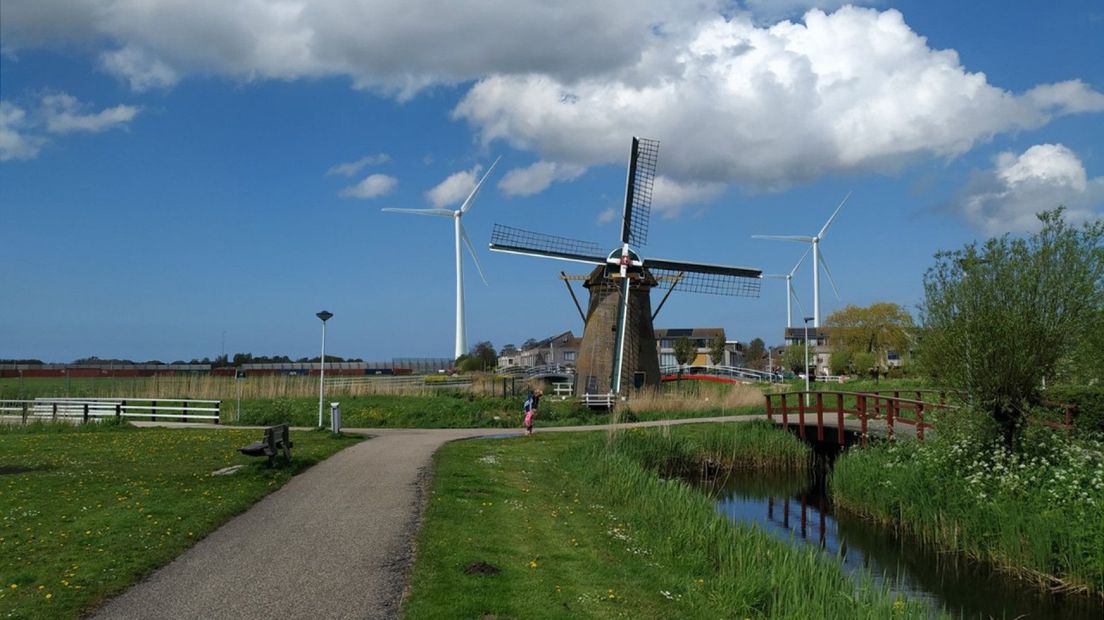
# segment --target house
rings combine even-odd
[[[576,337],[571,330],[534,342],[528,342],[520,348],[509,346],[504,348],[499,357],[499,368],[520,366],[529,368],[548,365],[574,366],[581,343],[581,339]]]
[[[813,327],[803,327],[785,327],[784,336],[786,345],[804,345],[807,332],[809,343],[809,364],[815,375],[829,375],[829,361],[832,349],[829,343],[829,329],[822,327],[817,328]]]
[[[689,365],[704,366],[713,366],[711,355],[711,342],[715,337],[725,338],[724,328],[672,328],[664,329],[656,328],[655,333],[659,356],[659,363],[661,368],[677,365],[674,350],[674,344],[679,338],[686,337],[692,342],[696,350],[695,356]],[[744,362],[744,345],[737,341],[731,341],[725,340],[724,357],[719,365],[732,366],[742,366]]]

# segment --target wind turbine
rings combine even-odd
[[[792,269],[787,274],[764,274],[763,277],[770,279],[781,279],[786,281],[787,291],[787,318],[786,327],[792,327],[792,320],[791,299],[797,303],[802,315],[804,316],[804,310],[797,295],[792,283],[792,279],[794,274],[811,250],[807,249]]]
[[[468,211],[481,188],[501,158],[500,156],[490,167],[457,210],[452,210],[443,208],[427,209],[415,209],[385,208],[381,211],[453,218],[454,223],[456,284],[456,330],[454,360],[467,352],[467,342],[464,315],[464,296],[462,263],[461,240],[465,243],[485,286],[487,282],[477,258],[473,244],[462,226],[461,219]]]
[[[777,240],[798,242],[811,244],[812,257],[814,298],[813,305],[813,327],[819,327],[820,303],[819,269],[822,265],[838,300],[838,291],[825,260],[819,250],[819,242],[823,239],[839,212],[850,197],[852,192],[848,192],[835,211],[816,235],[811,237],[807,236],[787,235],[753,235],[752,238],[759,239]]]

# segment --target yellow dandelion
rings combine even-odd
[[[533,569],[537,568],[538,565],[536,560],[532,560],[529,562],[529,566],[532,570]]]

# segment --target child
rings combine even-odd
[[[526,435],[532,435],[533,420],[537,412],[540,398],[543,394],[542,390],[538,389],[537,391],[530,391],[524,404],[525,417],[524,418],[524,425],[526,429]]]

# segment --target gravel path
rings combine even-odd
[[[170,563],[99,609],[94,618],[393,618],[398,617],[405,578],[410,565],[423,492],[433,452],[447,441],[477,436],[521,434],[517,429],[404,430],[344,429],[375,436],[337,454],[302,473],[244,513],[231,520]],[[617,425],[623,427],[698,422],[748,420],[763,416],[745,416]],[[541,432],[607,429],[608,425],[537,429]]]

